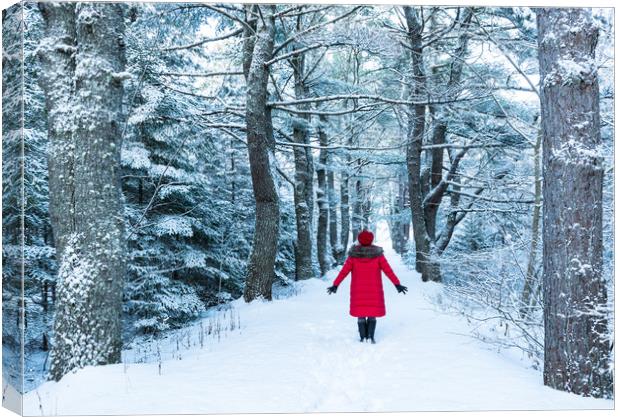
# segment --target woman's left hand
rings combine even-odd
[[[398,284],[396,285],[395,285],[398,292],[399,293],[401,293],[406,294],[408,290],[409,289],[405,286]]]

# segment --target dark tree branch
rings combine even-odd
[[[230,38],[238,35],[243,33],[243,28],[241,28],[229,33],[213,38],[207,38],[190,44],[184,45],[172,46],[160,48],[161,51],[167,52],[179,50],[188,49],[204,45],[205,44],[222,40]]]

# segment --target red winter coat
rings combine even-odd
[[[355,245],[351,249],[342,269],[332,284],[338,286],[351,271],[352,277],[350,291],[350,314],[355,317],[381,317],[386,314],[381,271],[383,271],[394,285],[399,285],[400,281],[395,274],[384,256],[382,248],[373,245],[367,246]]]

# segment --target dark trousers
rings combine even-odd
[[[360,340],[369,339],[374,342],[374,337],[376,326],[376,317],[359,317],[358,320],[358,328],[360,335]]]

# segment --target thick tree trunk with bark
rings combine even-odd
[[[322,148],[319,154],[319,162],[316,170],[317,174],[317,202],[319,210],[317,228],[317,254],[320,267],[321,277],[329,270],[329,262],[327,258],[327,242],[328,220],[329,213],[326,192],[326,169],[328,153],[326,149]],[[328,145],[326,133],[322,124],[326,121],[322,117],[318,133],[319,139],[319,143],[323,148]]]
[[[416,247],[416,270],[421,273],[423,281],[441,281],[439,266],[431,251],[431,242],[427,232],[424,210],[421,175],[422,165],[421,156],[425,125],[426,106],[422,104],[410,106],[409,113],[408,142],[406,158],[408,173],[408,183],[414,236]],[[412,97],[419,97],[424,89],[425,76],[423,66],[423,59],[422,36],[423,28],[420,15],[411,7],[405,5],[404,10],[407,23],[411,52],[410,51],[413,77],[411,91]]]
[[[39,50],[42,70],[40,82],[46,98],[46,104],[49,146],[48,169],[49,173],[50,215],[56,249],[59,259],[73,230],[73,222],[67,220],[67,214],[74,215],[74,151],[67,151],[73,144],[73,133],[74,127],[73,116],[74,94],[73,79],[76,65],[74,53],[77,47],[76,33],[75,4],[56,4],[40,3],[39,7],[45,23],[45,37]]]
[[[438,147],[431,150],[430,185],[430,191],[439,185],[443,177],[443,170],[444,148]],[[435,241],[436,237],[436,231],[437,215],[441,201],[441,196],[438,200],[425,204],[424,211],[426,220],[427,232],[431,241]],[[440,119],[439,110],[435,108],[431,108],[431,112],[435,121],[435,125],[432,132],[432,144],[439,146],[446,143],[447,123]]]
[[[279,198],[274,177],[274,145],[271,129],[270,113],[267,109],[268,68],[265,64],[272,56],[275,32],[274,21],[274,5],[261,7],[264,19],[259,19],[247,77],[246,116],[247,142],[253,189],[256,205],[256,216],[253,243],[249,261],[243,299],[248,302],[260,297],[267,300],[272,299],[272,286],[275,275],[274,269],[279,233]]]
[[[606,397],[613,395],[610,367],[610,348],[606,283],[602,272],[602,205],[603,159],[598,149],[601,142],[597,66],[594,55],[599,31],[588,9],[537,9],[541,96],[543,151],[543,279],[545,337],[544,383],[554,388],[587,396]]]
[[[437,219],[439,208],[446,190],[448,188],[443,179],[444,148],[440,146],[446,144],[449,124],[449,116],[444,115],[441,106],[432,106],[431,112],[434,125],[432,131],[432,144],[438,146],[431,150],[431,164],[429,176],[430,184],[428,195],[424,200],[424,211],[426,220],[427,232],[431,241],[436,245],[437,237]],[[454,58],[450,64],[449,77],[446,87],[452,97],[456,97],[462,76],[464,61],[467,53],[468,45],[471,34],[468,29],[473,17],[473,8],[465,8],[460,21],[460,33],[457,47],[453,54]],[[464,155],[464,152],[456,161],[458,169],[458,164]],[[454,178],[446,178],[451,181]],[[452,176],[457,173],[453,171]]]
[[[50,207],[59,264],[58,289],[51,360],[50,377],[56,381],[70,371],[84,366],[117,363],[121,360],[121,324],[123,279],[125,272],[126,241],[120,179],[121,128],[124,69],[124,22],[121,4],[68,3],[53,4],[41,3],[40,7],[46,26],[46,37],[40,49],[42,65],[41,84],[45,92],[51,146],[49,159]]]
[[[441,114],[441,108],[437,106],[430,109],[434,124],[431,137],[432,144],[437,146],[430,151],[430,162],[428,168],[423,170],[421,153],[426,125],[426,109],[424,105],[415,105],[410,107],[409,118],[409,139],[407,155],[410,195],[410,202],[416,247],[416,269],[421,272],[423,280],[441,281],[439,257],[445,248],[452,234],[452,230],[445,229],[439,236],[437,230],[437,217],[439,208],[450,182],[453,182],[459,164],[468,149],[463,149],[451,158],[451,165],[447,175],[443,176],[444,154],[444,145],[447,139],[448,125],[447,118]],[[422,40],[424,25],[421,14],[411,7],[404,7],[410,44],[413,79],[411,90],[412,100],[424,94],[425,77]],[[474,14],[472,8],[466,8],[460,20],[460,28],[461,32],[450,68],[446,89],[455,95],[461,80],[464,60],[471,34],[467,31]],[[452,228],[458,223],[454,216],[445,223]]]

